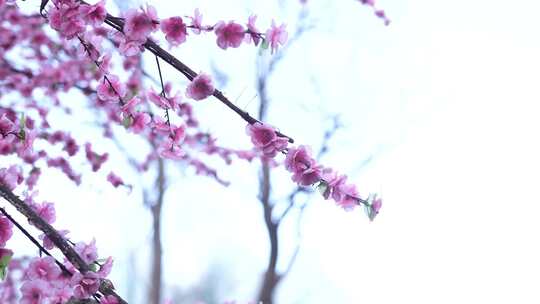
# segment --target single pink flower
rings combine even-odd
[[[166,139],[162,141],[160,145],[158,147],[157,151],[160,156],[167,159],[178,160],[182,160],[186,155],[185,151],[178,145],[176,144],[172,138],[168,137]]]
[[[26,281],[22,286],[20,290],[22,294],[22,298],[19,303],[22,304],[40,304],[45,303],[46,299],[50,294],[52,290],[50,288],[50,284],[43,280],[39,279],[36,280]]]
[[[285,161],[285,166],[288,171],[293,172],[302,171],[307,169],[311,167],[315,164],[315,160],[312,158],[310,149],[307,147],[302,145],[296,148],[295,147],[289,148]]]
[[[89,24],[95,27],[99,26],[103,23],[105,19],[107,14],[105,6],[104,0],[102,0],[97,3],[93,5],[81,5],[79,10],[84,20]]]
[[[270,52],[274,53],[277,49],[279,45],[283,45],[287,42],[288,34],[285,28],[286,26],[287,25],[283,24],[278,27],[276,25],[274,20],[272,20],[271,28],[267,30],[266,35],[266,39],[270,46],[272,51]]]
[[[9,220],[8,218],[2,215],[0,215],[0,247],[4,247],[5,246],[7,241],[11,238],[13,233],[12,228],[13,224]]]
[[[348,211],[349,211],[353,209],[357,206],[359,205],[359,198],[360,200],[359,194],[355,185],[353,184],[343,184],[339,185],[338,189],[333,191],[339,191],[339,192],[341,196],[339,200],[336,200],[337,205],[341,206],[343,208]]]
[[[113,259],[112,257],[108,257],[105,262],[101,266],[100,264],[100,268],[97,273],[100,278],[106,278],[110,273],[112,269],[113,263]]]
[[[305,146],[300,146],[297,148],[289,148],[285,162],[285,166],[288,171],[293,172],[292,180],[296,182],[301,185],[305,186],[313,184],[317,182],[321,179],[321,166],[317,165],[315,159],[312,158],[310,150]]]
[[[47,222],[47,223],[52,224],[55,222],[56,218],[56,212],[54,206],[54,204],[50,202],[44,202],[41,204],[31,204],[32,209],[43,219]]]
[[[87,272],[83,275],[77,272],[73,276],[71,280],[74,287],[74,297],[80,299],[85,299],[91,296],[96,293],[99,289],[100,281],[99,276],[95,272]]]
[[[159,133],[163,135],[169,135],[170,133],[170,127],[166,120],[160,117],[155,117],[154,122],[153,120],[152,127],[153,131]]]
[[[253,124],[249,124],[246,128],[246,132],[250,137],[252,142],[257,150],[262,152],[264,156],[271,158],[275,156],[278,152],[282,151],[287,147],[288,143],[287,138],[277,136],[276,132],[274,128],[268,125],[258,122]]]
[[[98,257],[96,243],[95,239],[93,239],[89,244],[83,243],[85,242],[80,242],[75,245],[75,250],[81,257],[85,262],[90,264],[97,260]]]
[[[107,181],[109,182],[116,188],[121,185],[124,185],[124,183],[122,179],[118,176],[112,172],[110,172],[107,177]]]
[[[246,40],[249,41],[253,41],[253,43],[257,46],[261,40],[260,33],[255,24],[257,17],[256,15],[252,15],[248,18],[248,22],[247,26],[248,30],[248,35],[246,36]]]
[[[63,150],[67,152],[69,156],[73,156],[78,152],[79,148],[79,147],[76,142],[72,137],[70,137],[66,139],[64,148]]]
[[[109,101],[111,102],[118,101],[126,95],[126,89],[123,83],[120,82],[117,76],[113,75],[110,75],[99,84],[97,88],[97,94],[99,98],[104,101]]]
[[[26,277],[31,280],[40,279],[47,281],[53,281],[57,279],[61,274],[61,270],[58,265],[55,264],[55,259],[49,256],[41,258],[34,258],[28,267],[26,274]]]
[[[39,239],[41,239],[43,243],[43,247],[47,249],[48,250],[52,250],[55,246],[51,239],[45,234],[41,234],[40,236],[39,234]],[[70,232],[67,230],[59,230],[58,233],[64,238]]]
[[[121,54],[127,57],[130,57],[135,56],[142,52],[144,49],[143,45],[145,41],[141,40],[133,40],[125,38],[120,41],[119,50]]]
[[[186,92],[186,96],[195,100],[202,100],[212,95],[215,89],[214,88],[211,77],[208,74],[201,73],[196,76],[188,86]]]
[[[15,188],[18,183],[19,185],[19,176],[23,177],[22,176],[20,167],[13,165],[12,165],[8,168],[0,168],[0,184],[5,186],[9,188],[11,190]]]
[[[151,117],[146,113],[142,112],[138,112],[134,114],[133,118],[133,122],[131,126],[131,130],[132,129],[134,133],[138,134],[142,132],[151,121]]]
[[[179,96],[165,97],[162,95],[152,90],[149,90],[147,94],[149,100],[157,106],[163,109],[171,109],[175,110],[178,108]]]
[[[194,16],[193,17],[189,17],[192,21],[191,27],[194,34],[200,34],[202,30],[205,30],[202,25],[202,17],[203,17],[198,8],[196,8],[194,12]]]
[[[155,8],[151,6],[147,6],[145,10],[140,11],[135,9],[131,9],[126,12],[125,19],[124,32],[128,40],[146,41],[149,34],[157,30],[159,25],[159,20]]]
[[[101,73],[101,75],[104,75],[108,73],[110,69],[111,65],[111,57],[112,59],[111,53],[107,53],[103,55],[102,55],[98,61],[99,62],[99,66],[98,68]]]
[[[245,34],[244,28],[239,24],[235,23],[234,21],[230,21],[227,23],[220,21],[215,28],[215,32],[217,36],[217,43],[219,47],[225,50],[229,47],[236,48],[240,46],[244,38]]]
[[[186,136],[186,127],[183,125],[182,125],[178,127],[171,127],[173,136],[172,137],[173,143],[177,144],[177,145],[182,143],[184,140]]]
[[[7,135],[15,130],[15,124],[8,118],[7,117],[5,113],[0,116],[0,134],[3,137],[7,136]]]
[[[187,29],[186,25],[181,17],[172,17],[167,19],[166,19],[161,22],[161,28],[162,32],[166,35],[166,40],[172,45],[178,45],[186,41]]]
[[[302,171],[298,171],[293,173],[292,180],[300,185],[305,186],[311,185],[321,180],[321,175],[322,167],[316,164],[311,167],[307,169]]]
[[[1,168],[0,171],[0,184],[2,184],[11,190],[15,189],[15,187],[23,182],[22,170],[19,166],[13,165],[8,168]]]
[[[322,178],[326,184],[328,186],[322,196],[326,199],[330,197],[338,203],[342,198],[343,193],[340,191],[340,187],[346,183],[347,177],[346,175],[341,175],[337,172],[329,168],[325,168],[322,172]]]
[[[360,204],[361,199],[356,187],[354,184],[347,184],[347,176],[338,174],[337,172],[329,168],[326,168],[322,170],[321,178],[322,182],[321,181],[322,188],[320,188],[323,192],[322,194],[325,199],[332,198],[336,203],[336,204],[349,211],[353,209]]]
[[[142,102],[141,101],[137,96],[134,96],[121,107],[121,111],[126,114],[134,114],[135,107]]]
[[[382,206],[382,199],[377,197],[378,196],[374,196],[372,200],[370,207],[369,205],[370,211],[368,215],[371,221],[377,216]]]

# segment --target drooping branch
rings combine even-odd
[[[43,219],[28,205],[18,197],[9,189],[4,185],[0,183],[0,196],[2,197],[12,205],[37,228],[44,233],[71,263],[75,268],[83,274],[91,271],[90,266],[84,262],[82,258],[62,235]],[[118,300],[120,304],[126,304],[128,303],[116,293],[111,283],[106,280],[102,280],[100,283],[99,291],[105,295],[112,295]]]
[[[40,253],[45,253],[46,255],[54,258],[55,264],[57,264],[61,270],[65,273],[69,275],[72,275],[71,271],[68,270],[65,266],[65,265],[56,260],[50,252],[45,248],[19,223],[3,208],[0,207],[0,212],[11,222],[39,249]]]
[[[197,76],[197,73],[181,61],[165,50],[152,40],[148,39],[143,45],[145,49],[146,49],[158,57],[166,62],[182,74],[191,81]],[[238,107],[232,102],[219,90],[216,88],[212,95],[226,106],[233,111],[249,124],[253,124],[260,121]],[[105,21],[105,23],[120,32],[123,32],[124,23],[124,19],[107,14]],[[287,138],[290,143],[295,142],[292,138],[280,132],[275,132],[278,136]],[[81,3],[88,5],[85,1],[81,1]]]

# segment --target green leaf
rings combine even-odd
[[[368,205],[363,205],[364,209],[365,212],[367,217],[371,220],[371,207]]]
[[[328,188],[328,184],[324,181],[322,181],[316,186],[318,191],[319,191],[322,196],[325,196],[325,194]]]
[[[125,116],[123,119],[122,124],[126,129],[130,127],[131,126],[133,122],[133,118],[130,116]]]
[[[6,254],[1,258],[0,259],[0,280],[4,280],[7,274],[7,268],[12,257],[12,254]]]
[[[263,39],[260,47],[261,47],[262,50],[267,50],[269,48],[269,44],[267,40],[265,39]]]
[[[24,141],[26,137],[25,128],[26,122],[26,118],[24,113],[21,113],[19,128],[19,136],[22,141]]]
[[[97,263],[93,263],[88,266],[90,266],[90,270],[93,272],[98,272],[99,270],[99,265]]]

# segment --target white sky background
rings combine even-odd
[[[321,125],[323,115],[341,112],[346,127],[335,137],[324,163],[349,174],[363,192],[382,192],[385,203],[378,218],[371,224],[360,210],[348,213],[317,197],[308,208],[302,226],[302,247],[296,266],[279,290],[278,303],[539,303],[540,252],[537,239],[540,196],[538,182],[540,169],[539,122],[540,20],[537,15],[540,5],[535,1],[407,1],[381,0],[378,5],[386,10],[393,22],[387,28],[365,8],[350,0],[326,2],[312,0],[313,12],[321,20],[316,29],[293,47],[270,83],[272,102],[269,121],[302,143],[318,145],[325,125]],[[221,172],[234,183],[227,190],[203,178],[193,178],[174,173],[164,212],[164,242],[167,284],[193,285],[212,264],[222,264],[225,269],[223,299],[252,300],[267,261],[268,245],[255,189],[256,167],[240,163]],[[41,196],[58,202],[58,227],[71,229],[73,239],[87,240],[95,236],[102,254],[118,257],[114,276],[121,293],[127,294],[127,284],[144,276],[126,279],[129,251],[138,255],[137,264],[144,265],[149,237],[149,215],[142,206],[136,190],[130,198],[120,191],[111,191],[97,176],[79,190],[53,173],[40,189]],[[231,77],[224,91],[234,100],[245,90],[236,103],[255,113],[258,104],[248,102],[254,94],[253,69],[255,50],[249,46],[223,52],[214,45],[214,34],[193,38],[193,47],[174,51],[190,65],[209,72],[209,58]],[[260,12],[260,27],[265,29],[269,19],[292,20],[294,13],[279,17],[277,6],[239,1],[222,6],[216,1],[185,2],[155,1],[160,17],[190,14],[197,5],[209,20],[227,19],[246,20],[250,12]],[[195,104],[203,124],[218,135],[223,146],[250,147],[244,135],[244,124],[215,101]],[[292,222],[282,232],[284,257],[289,253],[296,233]],[[274,186],[279,197],[292,188],[284,173]],[[168,79],[181,79],[174,73],[166,70]],[[117,217],[129,209],[129,216]],[[96,217],[103,223],[96,227]]]

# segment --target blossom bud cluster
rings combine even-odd
[[[364,205],[371,221],[379,211],[382,205],[382,200],[375,197],[370,200],[362,199],[355,185],[347,182],[347,176],[343,175],[332,169],[321,166],[312,156],[309,147],[301,145],[297,147],[288,147],[288,139],[278,135],[276,130],[273,127],[263,123],[257,122],[247,126],[246,131],[255,147],[265,158],[274,158],[279,152],[286,153],[285,164],[286,170],[292,173],[292,180],[301,186],[305,186],[316,185],[325,199],[331,198],[340,206],[346,210],[351,210],[360,205]]]
[[[384,21],[384,24],[388,26],[389,25],[391,21],[390,20],[386,15],[385,11],[381,9],[378,9],[375,4],[375,0],[359,0],[362,4],[370,7],[373,8],[373,9],[375,16]]]

